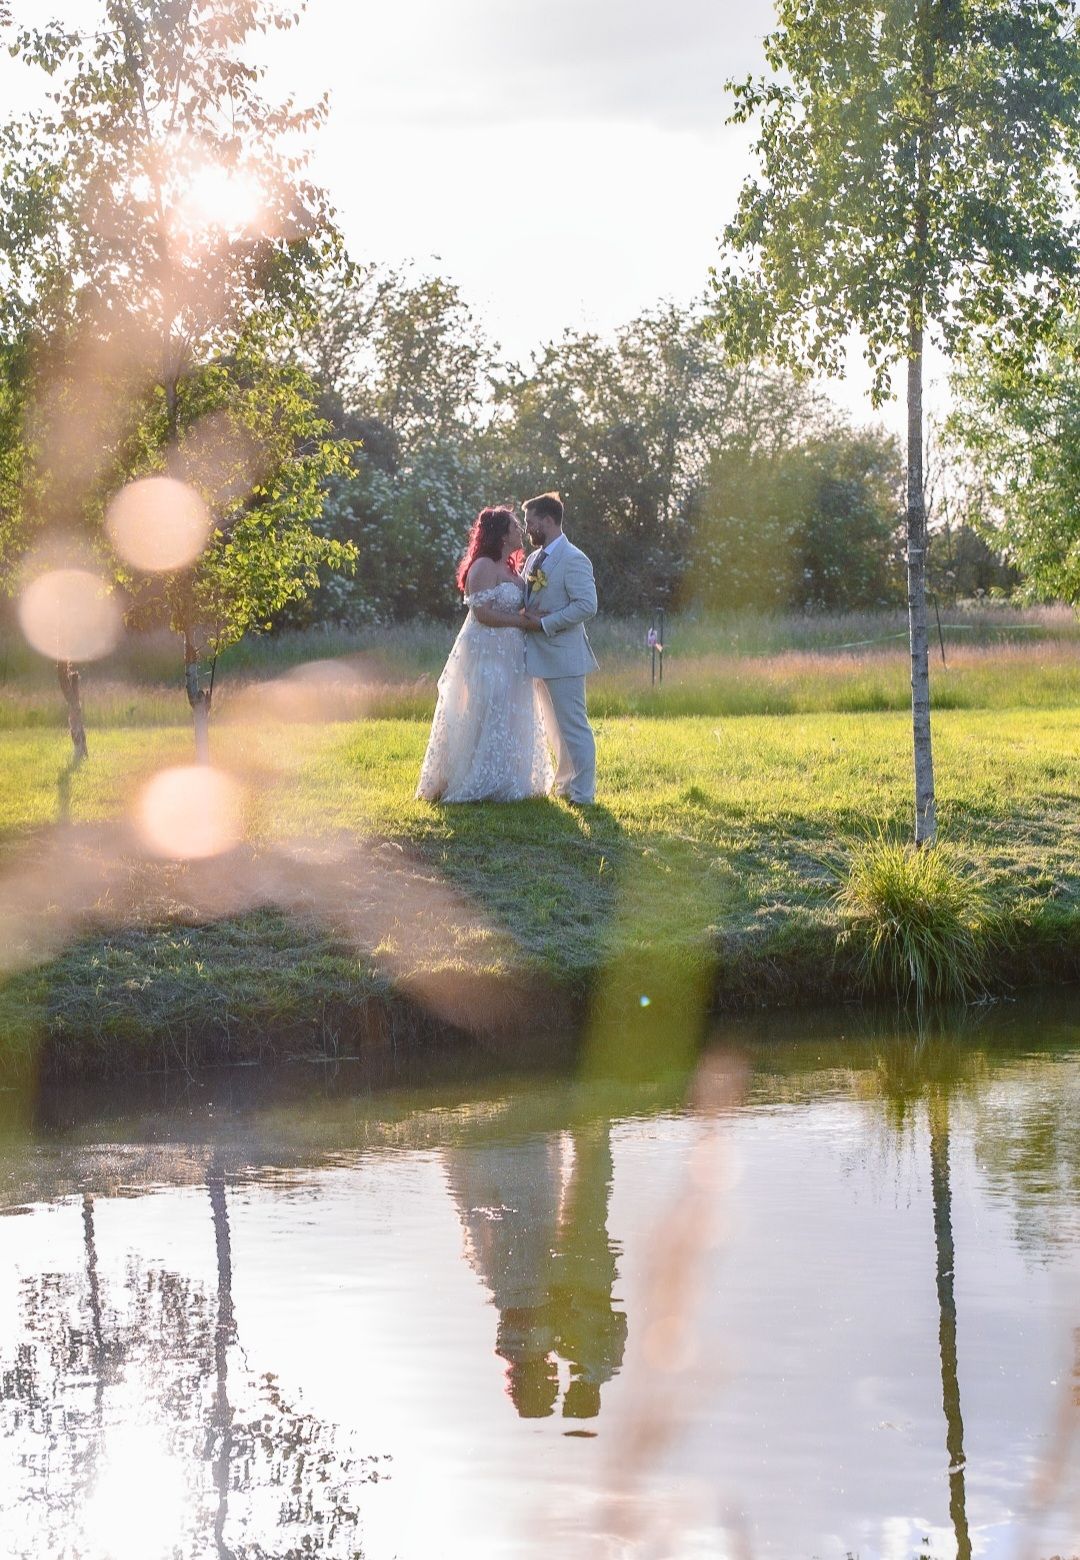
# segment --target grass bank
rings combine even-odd
[[[140,828],[139,788],[156,770],[190,756],[186,727],[112,728],[92,734],[92,763],[70,776],[63,739],[49,731],[6,732],[0,739],[0,942],[11,970],[2,990],[4,1066],[72,1073],[317,1051],[336,1055],[478,1027],[502,1047],[575,1021],[599,1050],[693,1043],[707,1009],[854,996],[856,959],[844,949],[834,893],[851,845],[879,828],[907,831],[910,735],[907,714],[813,714],[768,718],[598,718],[602,805],[583,815],[554,802],[434,809],[412,798],[427,731],[421,720],[300,723],[262,713],[258,719],[220,725],[214,757],[243,787],[238,841],[226,854],[188,864],[156,860]],[[992,969],[997,987],[1080,974],[1080,710],[1062,709],[940,711],[935,728],[941,826],[960,869],[977,877],[1006,934]]]

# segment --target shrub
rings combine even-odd
[[[855,951],[858,974],[866,987],[914,1002],[967,1000],[984,985],[988,941],[996,923],[980,883],[959,868],[947,844],[922,849],[881,836],[861,844],[852,851],[847,874],[833,900],[846,925],[840,939]]]

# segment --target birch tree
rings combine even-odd
[[[932,843],[936,830],[926,607],[927,517],[924,475],[924,355],[929,337],[950,356],[977,340],[1001,355],[1048,330],[1077,283],[1077,166],[1080,159],[1080,62],[1071,0],[777,0],[778,27],[764,42],[770,77],[736,85],[733,122],[756,124],[758,172],[745,183],[713,277],[718,323],[730,346],[746,354],[763,348],[815,372],[839,374],[853,331],[862,337],[876,406],[888,398],[893,368],[906,368],[907,438],[906,560],[911,669],[916,844]]]

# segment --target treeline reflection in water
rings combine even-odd
[[[109,1119],[88,1096],[3,1096],[0,1334],[0,1553],[7,1557],[234,1557],[591,1554],[952,1556],[1067,1554],[1080,1522],[1077,1476],[1080,1357],[1080,1044],[1070,1019],[1043,1013],[958,1037],[827,1030],[794,1044],[744,1025],[687,1077],[559,1083],[541,1076],[393,1088],[394,1078],[299,1070],[185,1083],[143,1080]]]

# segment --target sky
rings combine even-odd
[[[296,78],[309,96],[326,87],[332,92],[332,122],[322,136],[315,164],[340,203],[341,218],[355,250],[376,257],[410,255],[449,271],[507,350],[516,357],[571,325],[608,330],[664,297],[688,299],[702,291],[747,163],[747,133],[727,128],[724,80],[755,68],[773,12],[766,0],[669,0],[660,8],[646,0],[398,0],[368,17],[337,0],[314,0],[301,31],[309,46],[292,54],[284,37],[275,46],[274,79]]]
[[[750,132],[725,123],[731,104],[724,83],[764,68],[762,40],[774,22],[771,0],[452,0],[401,0],[364,6],[351,0],[311,0],[298,27],[261,42],[272,95],[294,93],[302,103],[330,93],[330,117],[314,139],[313,173],[332,195],[350,250],[359,259],[398,263],[409,260],[453,279],[506,356],[520,361],[569,327],[606,333],[664,299],[687,303],[703,293],[740,185],[753,166]],[[0,54],[0,99],[21,108],[43,84]],[[865,376],[855,354],[847,382],[830,386],[834,397],[856,418],[870,417]],[[70,25],[91,26],[99,0],[52,0],[51,12]],[[44,19],[42,0],[13,0],[16,22]],[[899,429],[899,406],[884,418]]]

